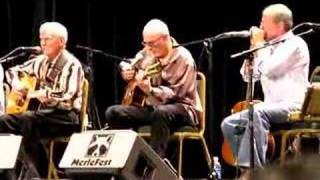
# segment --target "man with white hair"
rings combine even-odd
[[[7,80],[12,85],[12,90],[21,96],[22,102],[24,97],[37,99],[41,104],[34,110],[23,112],[8,114],[0,116],[0,133],[8,133],[19,134],[23,136],[23,146],[26,154],[31,160],[39,171],[40,176],[43,178],[47,176],[47,166],[46,155],[41,153],[40,139],[43,137],[52,137],[70,135],[75,131],[80,130],[79,119],[79,115],[82,99],[82,85],[84,78],[84,73],[81,64],[78,59],[66,50],[66,45],[68,38],[68,33],[66,28],[61,24],[57,22],[46,22],[41,25],[39,30],[40,44],[42,53],[34,58],[25,62],[26,63],[8,69],[7,74]],[[21,77],[32,76],[37,79],[38,87],[35,91],[26,94],[24,87],[21,83]]]
[[[116,129],[121,128],[132,128],[136,129],[141,126],[146,125],[151,125],[151,138],[150,145],[161,157],[165,157],[165,153],[170,134],[183,126],[195,126],[198,122],[197,113],[202,110],[199,100],[197,92],[196,75],[197,71],[194,59],[189,51],[183,47],[174,47],[177,43],[170,35],[167,25],[162,21],[158,19],[151,19],[145,26],[143,30],[143,43],[144,48],[138,52],[132,63],[128,65],[123,65],[121,69],[121,74],[124,80],[128,82],[134,80],[141,91],[147,96],[145,106],[140,106],[128,104],[116,105],[110,107],[105,111],[106,125]],[[145,70],[156,64],[161,70],[158,75],[150,77],[145,77]]]
[[[291,111],[299,110],[302,106],[306,90],[309,84],[308,80],[309,62],[309,52],[307,44],[301,37],[295,36],[291,30],[293,23],[291,10],[286,6],[282,4],[273,4],[263,9],[262,18],[260,24],[260,28],[256,27],[251,28],[252,35],[251,39],[253,44],[259,45],[265,42],[271,43],[282,40],[284,41],[260,50],[256,52],[253,61],[254,80],[260,80],[263,89],[264,97],[264,102],[254,106],[253,118],[254,136],[254,163],[255,167],[262,167],[266,162],[267,139],[270,127],[275,124],[288,122],[288,113]],[[240,112],[227,117],[223,121],[221,126],[224,136],[228,141],[234,154],[237,155],[237,164],[246,170],[250,165],[250,156],[249,152],[250,146],[250,128],[248,128],[249,114],[248,110],[244,110]],[[248,82],[248,60],[246,60],[240,70],[244,80]],[[241,134],[241,141],[238,144],[238,139],[237,134]]]

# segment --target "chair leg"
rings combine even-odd
[[[52,153],[53,147],[54,145],[52,141],[49,141],[49,159],[48,172],[47,179],[50,180],[51,180],[52,176],[53,166],[52,167],[53,160]]]
[[[287,144],[286,146],[287,139],[290,133],[288,132],[287,132],[283,134],[281,138],[281,143],[280,158],[280,165],[283,165],[285,160],[286,152],[285,154],[286,148]]]
[[[205,141],[204,137],[202,137],[200,138],[202,143],[206,158],[206,162],[207,160],[209,170],[211,170],[213,168],[212,165],[212,161],[211,156]]]
[[[179,152],[178,167],[178,177],[182,177],[182,165],[183,151],[183,137],[179,137]]]
[[[294,155],[294,158],[297,159],[301,154],[301,139],[302,133],[298,133],[294,138],[293,142],[292,143]]]
[[[54,146],[55,143],[54,140],[51,140],[50,143],[49,155],[49,159],[48,174],[47,179],[50,180],[52,179],[52,175],[55,180],[59,179],[59,177],[57,173],[57,170],[55,166],[53,158]]]

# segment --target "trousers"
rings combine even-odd
[[[254,105],[253,114],[254,144],[253,142],[254,150],[253,154],[254,156],[254,163],[255,167],[262,167],[266,162],[266,155],[267,147],[268,135],[270,128],[273,124],[279,124],[288,122],[288,113],[291,111],[297,110],[302,107],[298,104],[274,103],[262,103]],[[221,125],[221,129],[224,137],[230,145],[232,151],[237,157],[237,162],[239,166],[248,167],[250,166],[250,134],[250,128],[248,128],[249,116],[249,110],[243,110],[243,111],[233,114],[227,117],[222,121]]]
[[[127,129],[131,128],[135,130],[142,126],[151,125],[151,134],[150,145],[161,157],[165,157],[165,154],[170,136],[173,132],[177,130],[183,126],[195,126],[190,116],[182,104],[177,103],[175,104],[168,104],[162,105],[141,107],[131,106],[115,105],[108,108],[105,113],[106,122],[108,126],[113,129]]]
[[[0,133],[9,133],[21,135],[23,136],[22,143],[22,147],[24,151],[23,156],[27,156],[23,159],[27,160],[31,167],[35,167],[34,171],[37,172],[33,174],[39,174],[42,178],[47,176],[47,158],[45,150],[41,142],[41,138],[50,138],[62,136],[66,136],[70,135],[74,132],[80,130],[78,114],[74,111],[55,109],[41,109],[43,110],[32,111],[28,111],[23,113],[17,114],[7,114],[0,116]]]

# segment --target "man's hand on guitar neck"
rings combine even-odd
[[[135,75],[135,70],[133,69],[130,69],[126,70],[122,70],[121,73],[122,77],[125,81],[129,81],[133,79]]]
[[[16,77],[14,78],[13,78],[11,83],[12,89],[14,89],[16,91],[23,91],[24,88],[25,90],[25,87],[23,83],[21,83],[21,81]]]

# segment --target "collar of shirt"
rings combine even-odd
[[[48,56],[46,59],[46,63],[44,64],[49,64],[54,65],[57,61],[57,60],[61,55],[63,50],[61,51],[60,51],[56,57],[52,60],[49,60]]]
[[[269,43],[273,43],[278,41],[287,40],[295,35],[293,33],[291,30],[282,35],[276,38],[269,41]]]
[[[172,48],[169,52],[166,57],[162,58],[159,58],[159,60],[162,66],[164,66],[170,63],[172,62],[170,61],[172,61],[176,58],[172,58],[172,56],[176,50],[176,48]],[[177,45],[178,45],[177,41],[172,37],[170,37],[171,43],[172,43],[172,47],[176,46]]]

